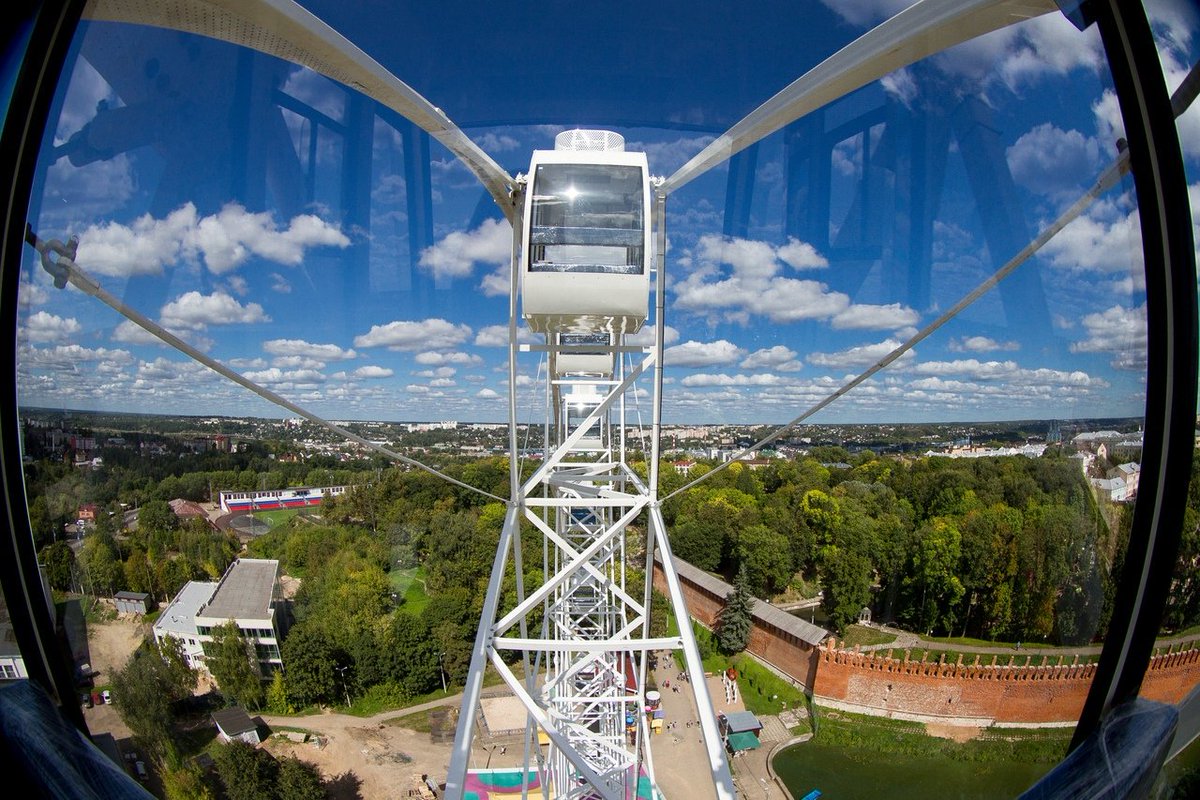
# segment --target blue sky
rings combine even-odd
[[[397,117],[315,72],[196,35],[94,22],[77,43],[34,195],[35,228],[44,237],[80,236],[78,263],[113,293],[244,375],[331,419],[500,420],[505,417],[509,226],[469,171],[436,142],[425,144]],[[1122,127],[1097,35],[1052,14],[983,37],[897,72],[805,118],[682,188],[668,199],[666,421],[678,422],[779,422],[792,418],[892,349],[985,278],[1075,199],[1113,158]],[[492,24],[483,3],[420,14],[401,8],[382,26],[378,8],[312,3],[315,12],[439,106],[512,175],[526,170],[532,149],[552,147],[555,132],[577,126],[610,128],[647,153],[653,174],[668,176],[733,123],[803,72],[905,4],[862,1],[768,5],[751,21],[716,3],[692,23],[663,6],[634,19],[528,7]],[[969,420],[1139,415],[1143,405],[1145,309],[1131,181],[1115,187],[1007,282],[814,421]],[[19,398],[28,405],[197,414],[286,415],[169,349],[74,289],[57,291],[29,254],[21,294]],[[1176,87],[1199,52],[1200,19],[1187,3],[1150,5],[1168,85]],[[1194,208],[1200,207],[1200,110],[1179,120]],[[540,419],[538,358],[519,363],[523,421]]]

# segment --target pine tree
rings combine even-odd
[[[716,637],[718,645],[722,652],[731,655],[743,651],[749,642],[752,625],[752,616],[753,600],[747,588],[747,574],[744,562],[740,567],[732,590],[725,599],[725,603],[716,620]]]

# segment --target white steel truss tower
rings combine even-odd
[[[654,208],[658,273],[654,346],[628,345],[616,334],[604,348],[614,367],[607,376],[556,374],[557,358],[597,347],[560,343],[552,333],[544,345],[517,344],[520,244],[514,243],[509,326],[510,499],[484,604],[464,694],[445,796],[462,798],[478,726],[479,703],[485,669],[490,665],[527,709],[523,768],[538,777],[530,797],[626,799],[663,796],[656,786],[645,694],[650,655],[664,650],[681,652],[700,719],[715,798],[734,798],[733,785],[678,578],[674,568],[657,495],[662,375],[665,241],[665,198],[657,197]],[[522,482],[517,437],[517,355],[522,351],[544,353],[548,364],[541,464]],[[649,638],[649,615],[656,548],[666,580],[672,615],[683,623],[677,636]],[[636,429],[626,421],[633,409],[625,403],[648,379],[653,383],[650,452],[632,447]],[[544,582],[539,586],[523,586],[522,522],[541,535]],[[501,609],[505,576],[515,583],[516,604]],[[647,462],[646,475],[639,475],[627,460],[635,454]]]

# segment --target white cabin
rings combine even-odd
[[[606,332],[588,334],[568,333],[557,334],[557,341],[560,348],[555,354],[553,370],[555,377],[574,375],[598,376],[607,378],[612,376],[614,369],[614,358],[612,346],[614,335]]]
[[[531,161],[523,224],[522,285],[523,315],[531,331],[543,333],[634,333],[640,329],[648,314],[650,284],[651,224],[650,186],[646,154],[624,152],[623,138],[610,132],[569,131],[558,136],[555,151],[535,150]]]

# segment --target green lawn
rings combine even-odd
[[[896,640],[895,635],[861,625],[854,624],[847,627],[843,639],[845,647],[851,649],[856,646],[865,646],[890,643]]]
[[[298,508],[286,509],[264,511],[255,511],[251,516],[266,523],[270,529],[274,529],[286,523],[299,514],[308,509]]]
[[[430,598],[425,591],[425,572],[423,566],[404,569],[394,569],[390,572],[391,590],[401,597],[402,607],[408,612],[414,614],[420,614],[428,603]]]

